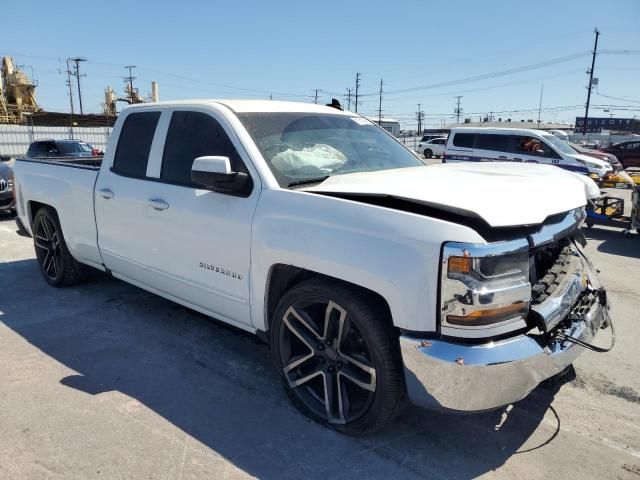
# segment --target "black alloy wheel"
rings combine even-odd
[[[399,354],[397,334],[371,299],[358,296],[350,287],[339,286],[320,280],[311,280],[297,286],[285,294],[277,306],[272,333],[272,344],[277,364],[281,371],[283,384],[294,404],[304,413],[318,422],[349,434],[364,434],[376,430],[396,415],[404,404],[404,379]]]
[[[34,245],[36,256],[42,275],[50,285],[57,287],[74,285],[84,280],[88,275],[91,269],[87,266],[80,263],[72,256],[67,247],[59,220],[55,211],[47,207],[42,207],[35,215],[32,226]]]
[[[425,149],[424,154],[425,158],[429,159],[432,158],[433,154],[432,150],[430,149]]]
[[[36,222],[34,232],[34,240],[37,258],[43,274],[48,281],[53,282],[59,281],[61,276],[62,262],[62,251],[60,237],[57,227],[48,215],[39,215]]]

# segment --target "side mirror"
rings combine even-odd
[[[195,159],[192,166],[191,173],[191,178],[194,183],[216,192],[232,195],[246,197],[251,193],[252,187],[251,177],[247,174],[243,172],[235,172],[231,170],[230,161],[228,157],[216,156],[202,156]]]

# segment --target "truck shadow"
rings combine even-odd
[[[103,275],[80,287],[53,290],[41,279],[34,259],[0,264],[0,292],[12,292],[0,298],[0,321],[48,356],[78,373],[55,380],[50,376],[38,378],[38,382],[59,382],[61,388],[71,388],[93,397],[115,390],[130,398],[115,397],[114,403],[139,402],[246,473],[259,478],[330,478],[356,475],[365,478],[474,478],[502,466],[512,455],[548,445],[560,430],[560,420],[550,405],[562,381],[539,388],[528,398],[509,409],[479,415],[451,416],[410,407],[397,421],[378,434],[363,438],[349,438],[312,423],[291,406],[280,386],[267,346],[252,336]],[[183,451],[183,437],[167,438],[167,455]],[[118,418],[125,410],[115,407],[107,425],[96,425],[96,435],[112,421],[127,423],[132,419]],[[49,415],[56,415],[56,398],[50,398]],[[145,408],[126,415],[144,415]],[[159,429],[143,430],[153,436]],[[73,418],[66,422],[72,429]]]
[[[587,240],[599,240],[603,242],[597,247],[598,251],[614,255],[636,258],[640,258],[640,235],[634,232],[626,237],[621,230],[615,230],[596,227],[591,228],[584,228],[583,231]]]

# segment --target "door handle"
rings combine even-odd
[[[107,188],[103,188],[105,189],[101,189],[97,192],[105,199],[111,199],[115,196],[114,195],[113,191]]]
[[[514,160],[517,161],[522,161],[522,159],[517,157],[515,157]]]
[[[505,156],[500,156],[497,158],[502,159],[506,159],[509,157]]]
[[[154,198],[148,200],[149,205],[152,207],[156,210],[160,211],[165,210],[169,208],[169,204],[165,201],[161,199]]]

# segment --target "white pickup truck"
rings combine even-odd
[[[565,370],[609,319],[606,295],[583,252],[584,240],[580,228],[587,198],[598,193],[592,180],[551,166],[512,164],[461,164],[428,166],[390,135],[360,116],[331,107],[289,102],[204,100],[137,105],[125,109],[117,120],[102,163],[22,158],[15,163],[17,209],[20,222],[33,238],[39,267],[49,285],[64,286],[80,282],[89,266],[232,325],[257,334],[269,342],[287,394],[303,413],[344,433],[361,434],[375,430],[398,414],[408,401],[424,407],[467,412],[494,409],[522,399],[542,381]]]

